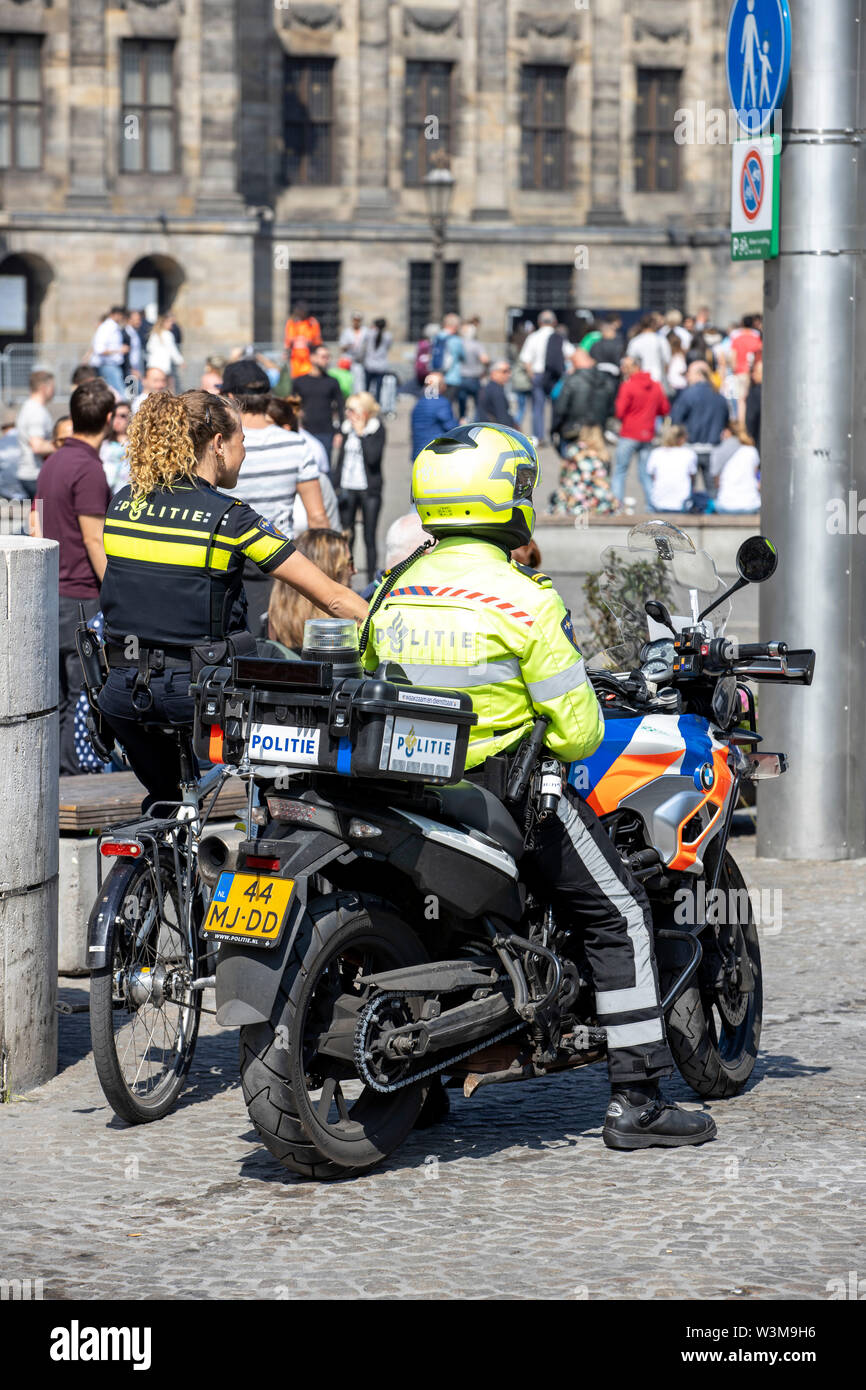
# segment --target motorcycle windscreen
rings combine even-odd
[[[632,526],[625,545],[611,545],[602,550],[598,590],[605,614],[591,623],[593,636],[585,642],[584,651],[590,670],[629,671],[638,665],[640,649],[649,640],[669,635],[668,628],[646,615],[645,602],[652,598],[666,605],[676,631],[695,622],[697,616],[725,587],[708,552],[698,548],[688,534],[669,522],[653,520]],[[724,632],[731,609],[730,601],[725,602],[707,620],[716,636]]]

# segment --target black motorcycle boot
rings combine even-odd
[[[632,1150],[650,1147],[674,1147],[700,1144],[713,1139],[717,1132],[716,1123],[706,1111],[692,1112],[686,1111],[664,1099],[657,1087],[646,1086],[640,1087],[622,1086],[613,1090],[606,1114],[602,1137],[607,1147],[620,1150]]]

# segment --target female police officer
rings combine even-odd
[[[363,619],[368,605],[353,591],[329,579],[278,530],[246,504],[217,490],[235,488],[245,453],[240,415],[231,400],[195,389],[178,396],[154,392],[144,402],[130,425],[128,452],[131,480],[112,500],[105,519],[104,538],[107,566],[101,590],[109,674],[100,696],[100,708],[148,793],[142,807],[177,797],[180,768],[175,739],[152,725],[193,723],[194,703],[188,693],[192,647],[229,639],[236,650],[254,651],[253,639],[246,631],[241,571],[247,558],[265,573],[291,585],[330,615]]]

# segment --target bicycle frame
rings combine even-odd
[[[160,849],[170,846],[180,902],[182,920],[179,924],[192,955],[194,946],[193,908],[197,875],[197,844],[213,814],[220,791],[229,776],[239,776],[250,781],[250,803],[252,798],[253,782],[249,772],[221,765],[210,767],[200,778],[193,773],[194,763],[187,730],[177,730],[182,772],[180,803],[164,801],[155,803],[152,808],[171,807],[174,814],[162,816],[151,814],[115,825],[102,832],[97,839],[97,892],[101,894],[103,883],[102,844],[107,841],[128,838],[141,841],[145,846],[145,857],[153,872],[159,915],[164,919],[165,903],[159,861]],[[205,988],[203,980],[193,982],[193,988]]]

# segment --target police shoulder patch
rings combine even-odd
[[[572,617],[568,610],[560,625],[564,634],[576,651],[580,652],[579,645],[574,631]]]
[[[514,568],[523,574],[541,587],[552,587],[553,582],[550,577],[540,571],[534,570],[528,566],[511,559],[510,564]]]
[[[282,540],[288,540],[288,537],[265,518],[260,517],[257,524],[259,529],[269,536]]]

